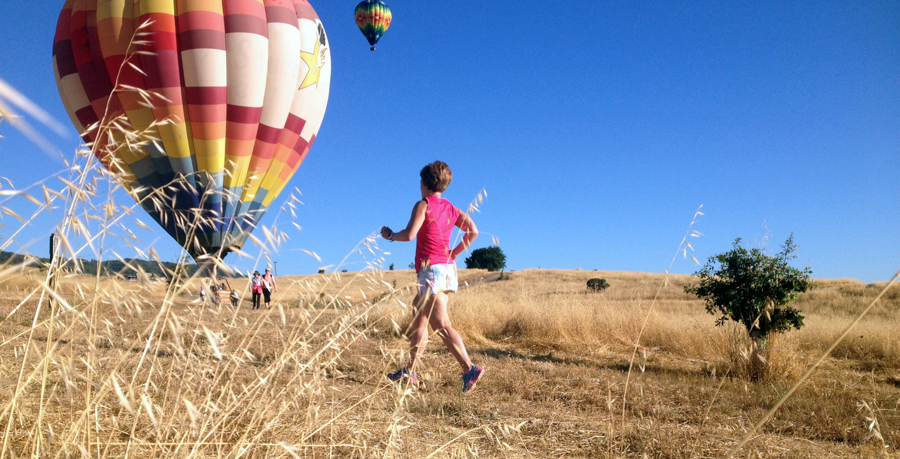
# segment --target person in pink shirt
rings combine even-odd
[[[253,276],[251,280],[252,304],[252,309],[259,309],[261,296],[263,292],[263,282],[258,271],[254,271]]]
[[[272,274],[269,268],[267,266],[265,273],[262,277],[262,291],[264,299],[265,305],[268,309],[270,308],[271,294],[273,292],[277,292],[277,285],[275,281],[275,278]]]
[[[422,199],[416,203],[406,229],[396,232],[385,226],[381,230],[381,236],[390,241],[410,241],[417,238],[415,261],[419,289],[414,301],[415,315],[411,325],[410,346],[410,355],[408,365],[387,377],[394,381],[407,381],[414,384],[417,380],[416,363],[425,350],[430,325],[459,364],[462,371],[463,393],[471,390],[485,370],[473,364],[468,355],[461,337],[451,324],[447,311],[449,293],[458,290],[458,281],[454,260],[478,237],[478,230],[470,216],[458,209],[441,196],[452,180],[452,172],[446,163],[436,161],[424,167],[420,172],[420,188]],[[450,239],[454,227],[459,227],[465,234],[460,243],[451,250]]]

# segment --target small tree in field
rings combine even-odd
[[[792,328],[800,329],[803,325],[803,317],[800,311],[790,306],[798,295],[815,287],[810,268],[799,269],[789,266],[789,261],[795,258],[796,246],[791,235],[782,247],[782,251],[772,256],[766,255],[763,250],[757,248],[748,250],[740,245],[741,238],[735,240],[732,250],[709,258],[706,265],[695,274],[699,279],[699,285],[685,285],[684,292],[694,294],[705,301],[707,311],[715,316],[721,314],[715,325],[722,325],[730,320],[738,322],[746,328],[753,343],[751,352],[750,375],[752,379],[757,379],[764,373],[766,365],[765,359],[767,340],[771,334],[787,332]]]
[[[481,248],[474,250],[469,257],[465,259],[466,269],[485,269],[489,271],[502,271],[506,266],[506,257],[499,246],[490,246],[492,247]]]
[[[587,288],[595,292],[600,292],[604,290],[609,287],[609,283],[603,278],[592,278],[587,281]]]

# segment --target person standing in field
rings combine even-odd
[[[410,241],[417,238],[415,261],[419,290],[413,302],[415,313],[411,326],[409,362],[407,366],[387,376],[393,381],[407,381],[414,384],[417,380],[416,365],[426,346],[429,324],[458,362],[462,371],[463,393],[471,390],[485,370],[473,364],[468,355],[461,337],[451,324],[447,310],[449,299],[448,293],[458,290],[458,279],[454,260],[478,237],[478,231],[470,216],[456,208],[452,203],[441,196],[452,180],[452,173],[447,163],[436,161],[425,166],[420,172],[420,188],[422,199],[415,204],[409,222],[404,230],[394,232],[386,226],[381,228],[382,237],[391,241]],[[451,250],[450,239],[454,226],[466,233],[461,242]]]
[[[275,277],[271,273],[269,268],[266,267],[265,274],[262,278],[262,290],[265,304],[268,310],[270,308],[271,294],[273,292],[277,292],[277,285],[275,282]]]
[[[252,304],[252,309],[260,309],[260,299],[263,292],[262,277],[261,279],[260,274],[258,271],[254,271],[253,276],[251,280]]]

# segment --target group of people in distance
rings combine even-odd
[[[271,293],[277,291],[277,287],[274,276],[271,273],[270,269],[266,268],[265,273],[262,277],[258,271],[254,271],[251,281],[252,305],[252,309],[260,309],[260,296],[262,295],[267,309],[270,308]]]
[[[261,276],[259,272],[255,271],[252,278],[250,287],[252,295],[252,309],[260,309],[261,297],[263,298],[267,308],[270,308],[271,297],[271,293],[277,291],[277,285],[273,275],[268,267],[265,271],[265,275]],[[219,304],[219,291],[231,291],[230,298],[233,306],[237,308],[240,297],[237,291],[231,288],[224,281],[220,284],[218,278],[214,275],[212,279],[211,291],[214,305]],[[200,293],[200,300],[206,302],[206,292],[205,287],[201,286]]]

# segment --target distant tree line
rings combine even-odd
[[[78,259],[78,264],[69,259],[64,262],[63,269],[67,271],[76,271],[90,275],[96,275],[99,269],[101,275],[106,276],[120,275],[125,276],[136,274],[139,269],[148,274],[158,277],[170,277],[177,267],[177,263],[135,259],[131,258],[122,260],[110,260],[99,263],[95,260]],[[23,255],[12,252],[0,251],[0,265],[23,264],[26,260],[34,257]],[[32,265],[36,267],[46,269],[50,262],[49,258],[37,257],[38,262]],[[187,263],[185,268],[189,276],[193,275],[199,267],[194,263]]]
[[[28,259],[35,258],[33,257],[27,257],[23,255],[12,252],[0,251],[0,265],[8,265],[22,264]],[[49,259],[43,258],[37,258],[42,263],[49,263]]]

